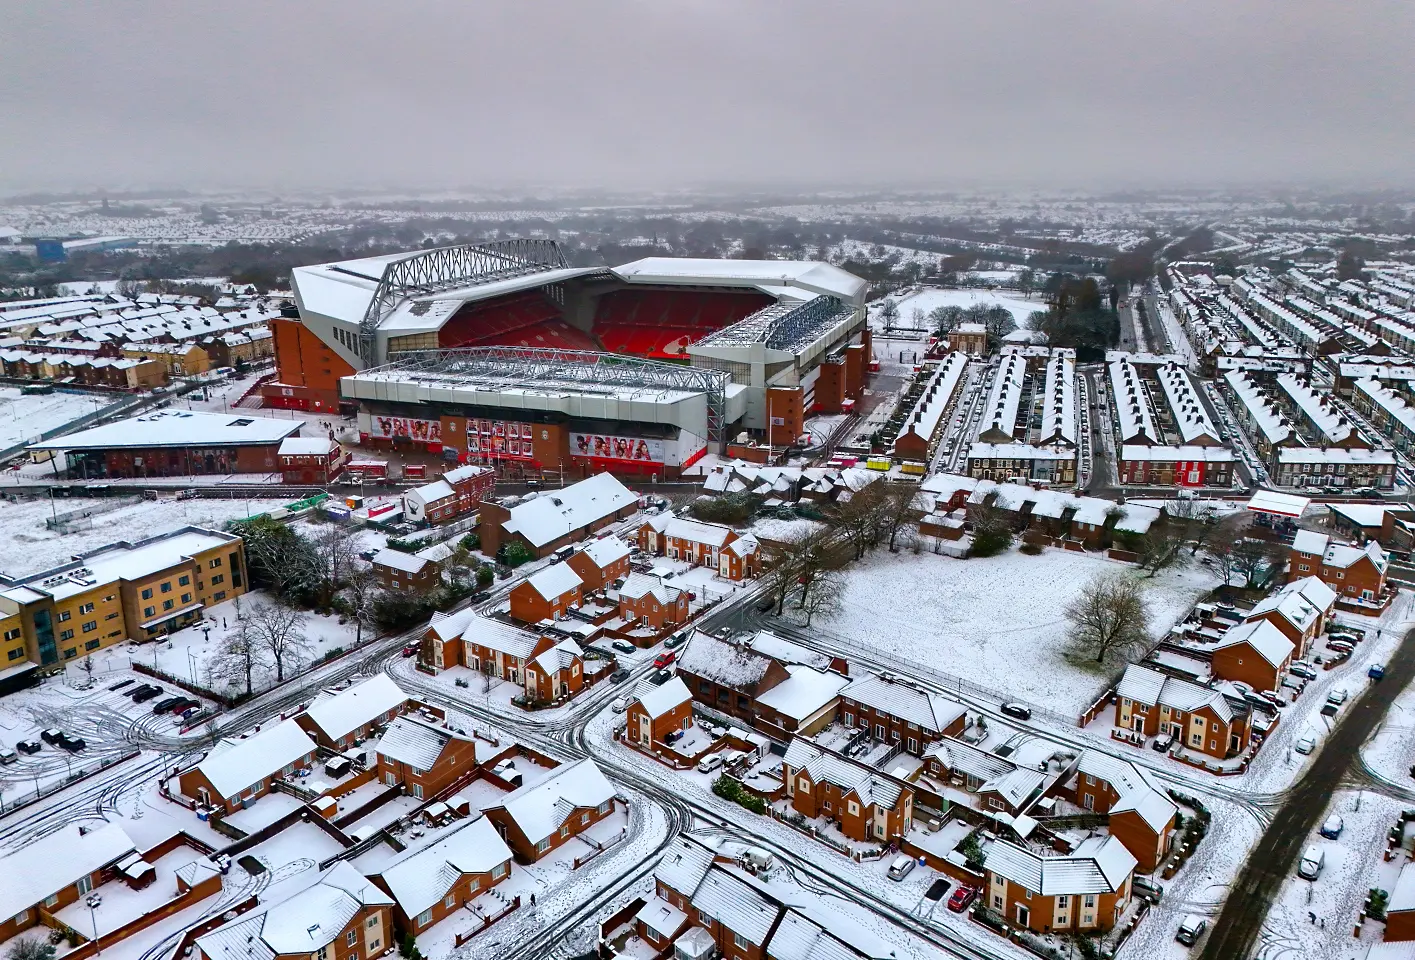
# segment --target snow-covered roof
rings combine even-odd
[[[554,678],[559,671],[570,669],[576,661],[583,658],[584,651],[574,640],[566,638],[559,641],[549,648],[535,655],[532,661],[549,677]]]
[[[461,631],[461,639],[522,659],[530,657],[539,640],[539,636],[506,623],[481,616],[472,611]],[[434,628],[441,625],[433,621]],[[448,629],[455,629],[455,623]]]
[[[1382,528],[1386,517],[1393,509],[1408,513],[1412,508],[1409,503],[1391,504],[1376,504],[1333,502],[1324,505],[1331,511],[1342,516],[1355,525],[1368,528]]]
[[[916,725],[926,731],[941,733],[966,713],[966,708],[960,703],[905,682],[887,680],[881,676],[867,674],[850,683],[840,691],[840,696]]]
[[[386,567],[408,573],[420,573],[428,562],[428,558],[391,548],[385,547],[375,554],[372,561],[373,565]]]
[[[269,960],[281,954],[312,954],[332,943],[362,908],[370,906],[391,906],[394,900],[347,862],[340,860],[322,875],[311,871],[310,882],[283,900],[260,907],[233,920],[198,938],[197,945],[203,955],[212,958],[238,956],[251,960]]]
[[[635,571],[628,576],[619,590],[619,594],[622,599],[636,600],[651,595],[662,604],[668,604],[676,602],[681,592],[679,588],[664,582],[662,578],[651,574]]]
[[[400,855],[379,872],[397,904],[408,917],[415,917],[443,899],[464,874],[489,874],[496,866],[507,865],[512,858],[511,851],[490,821],[484,816],[458,824],[432,844]]]
[[[555,600],[583,586],[583,582],[578,574],[567,564],[562,562],[550,565],[531,575],[525,582],[532,590],[546,600]]]
[[[635,921],[642,923],[660,939],[671,937],[679,931],[687,921],[686,913],[659,897],[656,896],[648,899],[635,916]]]
[[[1127,359],[1111,362],[1108,366],[1114,405],[1118,414],[1121,440],[1127,444],[1139,441],[1158,442],[1161,436],[1155,424],[1152,410],[1147,392],[1134,364]]]
[[[1268,513],[1295,518],[1299,517],[1311,503],[1310,498],[1266,489],[1255,492],[1247,504],[1247,510]]]
[[[630,556],[631,552],[630,545],[617,536],[607,536],[592,541],[585,546],[581,552],[586,556],[599,568],[603,569],[624,558]]]
[[[673,516],[661,531],[667,536],[715,547],[721,547],[733,532],[731,528],[724,525]]]
[[[1110,810],[1111,816],[1134,810],[1153,831],[1160,832],[1174,820],[1178,808],[1141,767],[1097,750],[1083,750],[1078,760],[1078,773],[1102,779],[1114,789],[1119,797]]]
[[[1122,446],[1121,459],[1128,462],[1167,462],[1190,461],[1209,463],[1222,463],[1235,461],[1234,453],[1226,447],[1185,445],[1179,446],[1150,446],[1126,444]]]
[[[969,361],[965,354],[952,352],[929,374],[922,390],[912,409],[906,417],[903,432],[909,432],[927,441],[931,440],[937,431],[944,412],[948,409],[961,382]]]
[[[994,840],[985,854],[984,869],[1043,896],[1098,894],[1116,892],[1130,879],[1138,862],[1119,839],[1113,836],[1086,839],[1071,854],[1043,856],[1007,840]]]
[[[34,574],[21,580],[17,585],[58,600],[93,590],[98,586],[124,580],[138,580],[189,561],[192,556],[215,548],[235,545],[239,539],[233,535],[194,527],[186,527],[133,543],[119,542],[79,556],[64,565]]]
[[[1276,626],[1266,620],[1253,620],[1238,625],[1230,629],[1214,647],[1215,651],[1229,648],[1242,644],[1247,644],[1273,667],[1282,667],[1291,657],[1295,648],[1292,643]]]
[[[1026,370],[1026,357],[1019,352],[1004,355],[994,378],[988,398],[984,407],[979,432],[980,437],[990,434],[1009,437],[1014,436],[1018,426],[1017,419]]]
[[[503,809],[530,842],[535,843],[550,836],[580,808],[593,808],[613,800],[616,790],[591,759],[587,758],[557,768],[544,778],[526,785],[506,795],[498,803],[486,809]]]
[[[1145,534],[1159,517],[1161,509],[1141,504],[1128,503],[1122,506],[1123,513],[1117,520],[1114,526],[1117,531],[1140,534]]]
[[[306,421],[276,419],[232,413],[224,414],[167,409],[102,425],[31,445],[30,449],[47,450],[89,450],[121,448],[153,448],[273,445],[300,431]]]
[[[1329,536],[1318,531],[1303,529],[1296,532],[1292,546],[1293,550],[1300,553],[1319,555],[1324,553],[1330,540]]]
[[[699,843],[680,835],[670,846],[661,858],[654,872],[655,879],[673,890],[688,896],[692,895],[713,863],[713,853]]]
[[[288,719],[244,739],[223,739],[196,768],[201,771],[223,799],[235,797],[238,793],[316,751],[316,744],[293,719]]]
[[[336,442],[326,437],[287,437],[281,444],[277,453],[282,456],[325,456],[339,446]]]
[[[406,491],[403,495],[405,499],[421,503],[425,505],[434,503],[457,496],[455,489],[445,479],[441,478]]]
[[[681,676],[675,675],[667,682],[659,686],[647,685],[641,688],[637,701],[650,719],[656,719],[678,707],[685,702],[691,701],[692,695]]]
[[[1073,446],[1076,442],[1076,394],[1074,357],[1058,352],[1047,364],[1043,398],[1041,433],[1039,439],[1041,443],[1064,442]]]
[[[447,744],[454,740],[466,739],[453,731],[412,715],[402,715],[392,722],[374,747],[377,754],[422,770],[430,770],[441,755]]]
[[[791,664],[786,666],[788,678],[756,698],[760,704],[798,722],[804,721],[835,701],[841,689],[849,683],[848,678],[833,672],[821,671],[803,665]]]
[[[1346,441],[1353,432],[1354,428],[1329,397],[1317,394],[1308,382],[1291,373],[1277,376],[1277,384],[1321,434],[1326,443],[1337,444]]]
[[[1127,666],[1117,687],[1117,695],[1148,706],[1163,705],[1186,712],[1193,712],[1208,706],[1223,722],[1229,722],[1234,715],[1229,700],[1219,691],[1165,674],[1137,663]]]
[[[801,664],[821,670],[827,669],[833,660],[830,656],[823,654],[781,637],[767,630],[760,630],[740,641],[755,651],[787,664]]]
[[[444,472],[442,479],[452,485],[491,472],[491,468],[475,464],[469,464]]]
[[[637,496],[611,474],[599,473],[562,489],[545,492],[510,509],[508,518],[503,525],[508,532],[518,533],[534,546],[540,547],[605,518],[637,502]]]
[[[746,260],[650,257],[610,269],[620,278],[632,284],[734,286],[777,290],[782,293],[794,292],[794,299],[807,299],[820,294],[834,296],[856,306],[863,306],[868,285],[865,281],[844,270],[829,264],[813,261],[769,260]]]
[[[696,910],[717,921],[725,928],[756,946],[764,946],[780,912],[779,905],[733,872],[723,869],[713,869],[708,871],[691,896],[690,905]]]
[[[1282,444],[1292,436],[1292,427],[1263,389],[1253,382],[1246,372],[1235,369],[1226,374],[1224,379],[1230,390],[1239,401],[1247,420],[1261,431],[1265,442],[1270,445]]]
[[[306,711],[306,715],[332,740],[337,740],[407,704],[408,696],[388,674],[380,673],[341,692],[321,694]]]
[[[1157,368],[1157,374],[1171,410],[1174,422],[1181,434],[1184,443],[1190,444],[1202,439],[1218,441],[1219,433],[1186,370],[1177,364],[1166,364]]]
[[[1401,868],[1396,884],[1392,890],[1387,906],[1387,913],[1394,911],[1406,911],[1415,910],[1415,861],[1407,861]]]
[[[1277,455],[1279,464],[1299,464],[1303,463],[1320,464],[1332,464],[1388,465],[1393,468],[1396,463],[1395,455],[1392,450],[1355,448],[1349,449],[1334,447],[1323,448],[1315,447],[1285,447],[1278,450]]]
[[[870,767],[822,749],[802,738],[796,736],[790,743],[782,760],[783,765],[791,770],[793,774],[804,771],[816,782],[829,782],[840,788],[843,793],[855,792],[863,805],[876,805],[891,810],[898,802],[905,788],[897,783],[878,774]]]
[[[70,824],[44,837],[27,842],[14,852],[0,859],[0,915],[8,918],[41,904],[48,897],[75,883],[80,879],[118,861],[135,850],[133,842],[118,824],[109,824],[94,828]]]
[[[1250,620],[1274,613],[1286,619],[1300,630],[1304,630],[1322,615],[1330,612],[1336,601],[1336,593],[1316,576],[1309,576],[1289,583],[1280,590],[1264,598],[1250,610],[1246,618]]]

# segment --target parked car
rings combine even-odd
[[[150,691],[156,688],[151,684],[144,683],[127,691],[124,695],[137,702],[141,702],[138,698],[146,694]]]
[[[617,714],[624,713],[627,709],[629,702],[628,698],[621,696],[613,700],[611,704],[612,711]]]
[[[895,858],[891,863],[888,869],[887,874],[890,880],[900,881],[910,873],[912,872],[916,864],[915,859],[910,856],[901,855]]]
[[[657,686],[661,685],[667,682],[671,679],[673,675],[671,671],[665,668],[656,671],[649,675],[648,679],[651,684]]]
[[[675,649],[685,643],[688,638],[688,631],[682,631],[671,636],[663,642],[666,649]]]
[[[1337,705],[1341,705],[1345,703],[1348,697],[1348,693],[1344,688],[1338,687],[1331,691],[1328,695],[1327,702]]]
[[[611,682],[618,684],[630,678],[629,670],[621,668],[614,671],[610,676]]]
[[[131,697],[135,703],[143,703],[153,699],[162,695],[163,691],[159,688],[155,687],[151,687],[146,690]]]
[[[475,603],[480,603],[490,598],[490,592],[485,590],[480,590],[471,594],[469,598],[470,602]]]
[[[56,745],[64,736],[63,731],[57,728],[50,728],[41,732],[40,736],[43,741],[51,745]]]
[[[1327,641],[1327,648],[1341,654],[1351,654],[1354,650],[1354,642],[1345,639],[1338,638]]]
[[[1344,827],[1344,822],[1342,817],[1338,814],[1331,814],[1322,824],[1319,830],[1321,836],[1328,839],[1338,839]]]
[[[698,772],[709,773],[722,767],[724,763],[723,753],[715,752],[707,755],[698,762],[697,766]]]
[[[1312,881],[1317,879],[1324,866],[1324,849],[1319,845],[1308,846],[1304,851],[1300,860],[1297,872],[1299,877]]]
[[[1290,672],[1299,677],[1309,680],[1315,680],[1318,674],[1315,667],[1304,661],[1294,661],[1289,668]]]
[[[1013,702],[1007,702],[1000,705],[1000,710],[1003,714],[1018,720],[1027,721],[1031,719],[1031,711],[1029,707],[1024,704]]]
[[[960,885],[948,899],[948,909],[953,912],[960,913],[967,909],[976,897],[977,892],[974,888]]]
[[[0,765],[7,765],[15,763],[18,759],[18,755],[13,749],[0,745]]]
[[[1186,946],[1194,946],[1207,928],[1207,920],[1201,916],[1187,915],[1182,920],[1175,936],[1176,941]]]
[[[21,740],[16,743],[16,748],[19,752],[31,755],[40,752],[42,748],[40,743],[32,740]]]
[[[178,704],[174,705],[171,712],[175,714],[184,714],[201,707],[201,703],[190,697],[182,697]]]
[[[174,725],[179,726],[189,725],[197,722],[205,717],[206,711],[200,707],[195,707],[175,716],[174,719]]]
[[[168,713],[179,703],[183,701],[184,697],[175,696],[165,698],[156,702],[153,707],[152,712],[154,714]]]
[[[515,769],[514,759],[505,759],[495,764],[491,772],[496,776],[504,778]]]
[[[622,639],[616,639],[611,642],[611,647],[615,650],[624,653],[634,653],[639,649],[632,643]]]
[[[1384,666],[1381,664],[1372,664],[1368,670],[1368,677],[1375,681],[1380,681],[1384,676]]]
[[[68,752],[75,753],[86,749],[86,742],[81,738],[67,736],[69,735],[63,734],[57,745]]]
[[[1173,745],[1174,741],[1174,735],[1168,731],[1155,737],[1151,745],[1155,751],[1165,753],[1169,751]]]
[[[1309,734],[1299,738],[1294,745],[1294,750],[1300,754],[1307,755],[1311,754],[1315,748],[1315,740],[1313,736]]]
[[[1145,876],[1135,876],[1132,881],[1132,890],[1136,894],[1157,903],[1163,896],[1164,891],[1161,884]]]
[[[405,658],[416,656],[419,651],[420,644],[416,643],[408,643],[402,648],[401,655]]]
[[[664,668],[676,661],[676,652],[672,651],[664,651],[654,658],[653,665],[656,668]]]

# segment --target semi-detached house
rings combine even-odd
[[[1055,932],[1102,933],[1111,929],[1128,906],[1136,860],[1116,836],[1109,836],[1086,839],[1072,853],[1059,856],[1049,849],[1045,855],[1007,840],[995,840],[987,849],[984,864],[986,904],[991,911],[1016,924],[1042,934]]]
[[[848,682],[848,665],[844,659],[815,652],[763,630],[728,642],[697,630],[678,658],[678,670],[696,700],[767,731],[782,735],[815,733],[830,723],[836,717],[840,691]]]
[[[511,874],[512,853],[491,822],[484,816],[457,824],[433,844],[402,854],[369,878],[392,897],[395,925],[400,934],[419,934],[462,909],[463,905],[496,886]]]
[[[742,535],[724,525],[674,516],[669,512],[646,518],[635,533],[640,550],[713,569],[724,579],[739,580],[755,576],[760,570],[758,542],[750,535]]]
[[[439,795],[460,778],[469,774],[476,766],[476,745],[474,739],[415,715],[403,715],[392,722],[374,747],[377,779],[388,786],[403,786],[408,794],[418,799],[431,798]]]
[[[554,769],[549,774],[506,795],[483,811],[521,863],[533,863],[564,843],[610,815],[616,804],[616,790],[591,759],[586,758]]]
[[[1254,690],[1277,691],[1292,661],[1296,649],[1291,640],[1276,626],[1264,618],[1245,622],[1229,629],[1213,647],[1211,667],[1213,675],[1220,679],[1245,683]]]
[[[272,781],[279,777],[288,777],[313,766],[317,749],[315,743],[293,719],[288,719],[244,739],[227,738],[220,741],[198,765],[180,774],[178,778],[181,793],[205,806],[215,807],[228,814],[254,802],[270,790]]]
[[[537,623],[544,620],[553,620],[581,603],[583,583],[578,573],[567,563],[554,563],[538,571],[512,589],[509,596],[511,617],[525,623]]]
[[[508,624],[484,618],[470,608],[453,614],[433,616],[425,635],[422,664],[436,671],[460,665],[522,686],[529,698],[550,700],[577,693],[585,683],[583,651],[573,640],[555,638],[523,630]]]
[[[836,823],[845,836],[859,842],[883,842],[907,834],[912,825],[913,792],[904,781],[882,775],[871,768],[819,747],[798,737],[792,739],[783,758],[781,776],[793,809],[807,818],[824,817]]]
[[[484,501],[479,510],[479,533],[483,552],[493,555],[512,542],[520,543],[537,558],[544,558],[559,548],[589,537],[616,520],[625,518],[638,509],[638,497],[611,474],[600,473],[564,488],[537,493],[515,501],[502,502]]]
[[[1343,599],[1376,603],[1384,597],[1386,575],[1389,559],[1388,555],[1378,542],[1372,541],[1361,547],[1334,541],[1328,535],[1308,530],[1299,530],[1294,538],[1289,566],[1291,574],[1299,577],[1316,576],[1330,587]]]
[[[627,577],[617,592],[620,615],[627,620],[633,620],[656,629],[680,625],[687,622],[690,607],[689,592],[670,583],[663,578],[649,574],[634,572]]]
[[[667,734],[688,729],[693,724],[692,696],[681,677],[676,676],[660,686],[645,685],[626,711],[626,735],[630,741],[651,750],[655,744],[662,744]]]
[[[1173,840],[1178,808],[1143,769],[1119,758],[1087,748],[1079,757],[1074,778],[1064,790],[1076,804],[1087,811],[1107,815],[1109,834],[1120,840],[1135,859],[1139,870],[1145,873],[1153,872],[1169,850]]]
[[[1265,620],[1281,631],[1295,647],[1297,657],[1305,657],[1313,641],[1328,626],[1335,609],[1338,594],[1316,576],[1310,575],[1291,581],[1256,604],[1244,618],[1248,621]]]
[[[1150,737],[1166,733],[1173,735],[1176,743],[1190,750],[1223,759],[1242,753],[1248,746],[1251,729],[1251,710],[1245,702],[1227,697],[1220,691],[1161,673],[1148,667],[1134,664],[1127,667],[1117,688],[1115,725]]]
[[[341,751],[370,736],[374,728],[384,726],[415,704],[387,673],[378,675],[339,692],[326,692],[317,697],[305,711],[293,719],[322,746],[332,750]]]

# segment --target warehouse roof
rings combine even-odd
[[[242,415],[170,410],[163,410],[92,428],[31,445],[30,450],[72,450],[125,448],[140,449],[184,447],[224,447],[280,444],[285,438],[298,434],[305,422],[301,420],[286,420]]]

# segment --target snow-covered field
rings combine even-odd
[[[59,498],[52,503],[45,498],[14,502],[0,501],[0,571],[12,576],[21,576],[47,569],[64,562],[74,555],[122,540],[137,540],[189,525],[221,529],[227,521],[270,510],[290,502],[288,498],[261,500],[198,499],[149,501],[141,500],[92,517],[92,528],[64,534],[47,528],[45,522],[55,510],[60,514],[92,506],[103,508],[113,505],[110,499]]]
[[[846,571],[840,614],[820,625],[843,639],[927,666],[997,692],[1073,716],[1090,704],[1109,682],[1111,670],[1098,671],[1070,653],[1063,608],[1086,582],[1098,574],[1138,575],[1133,567],[1092,554],[1050,549],[1037,556],[1025,556],[1014,550],[997,557],[959,560],[927,553],[889,553],[882,549]],[[1196,566],[1167,571],[1142,583],[1151,609],[1151,635],[1159,636],[1180,619],[1200,594],[1218,583],[1208,569]]]
[[[900,324],[909,324],[915,309],[921,310],[926,317],[933,309],[944,306],[958,306],[964,308],[1000,305],[1008,309],[1019,327],[1023,326],[1026,319],[1032,312],[1045,309],[1047,305],[1040,299],[1027,299],[1015,294],[1001,294],[983,290],[961,289],[927,289],[898,301]]]
[[[18,387],[0,387],[0,450],[36,437],[45,432],[112,405],[114,398],[108,395],[59,392],[47,395],[23,395]]]

